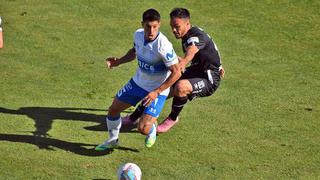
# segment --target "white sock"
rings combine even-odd
[[[152,136],[156,136],[156,125],[153,123],[148,135],[149,137]]]
[[[110,120],[111,118],[106,117],[107,127],[108,127],[109,139],[107,140],[108,142],[118,139],[119,134],[121,126],[121,120],[120,115],[118,119],[114,119]]]

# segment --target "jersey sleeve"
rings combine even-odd
[[[168,67],[178,63],[178,58],[173,48],[172,44],[168,41],[163,41],[165,42],[162,42],[160,47],[159,49],[159,53],[162,58],[162,61],[163,59],[165,65]]]
[[[204,38],[200,35],[192,35],[194,36],[190,36],[187,40],[187,47],[193,45],[195,45],[199,50],[204,48],[206,44]]]
[[[137,30],[133,35],[133,49],[134,47],[136,51],[137,41],[137,34],[138,36]]]
[[[137,53],[138,46],[142,43],[140,42],[141,40],[141,36],[143,36],[143,29],[139,28],[141,29],[137,29],[134,33],[133,38],[133,46],[135,49]]]

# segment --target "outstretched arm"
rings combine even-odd
[[[135,48],[130,48],[132,49],[129,49],[127,53],[122,57],[120,58],[112,57],[108,57],[106,60],[106,64],[107,68],[112,69],[112,68],[131,61],[135,59],[136,57]]]

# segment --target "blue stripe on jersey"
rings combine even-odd
[[[138,64],[139,68],[143,71],[151,74],[158,73],[162,73],[167,72],[168,69],[167,68],[164,63],[164,62],[161,61],[155,64],[151,64],[147,62],[140,56],[137,57],[138,61]]]

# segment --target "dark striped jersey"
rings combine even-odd
[[[187,71],[192,71],[192,72],[201,74],[207,70],[208,69],[215,70],[219,69],[220,63],[221,65],[219,53],[217,47],[211,37],[200,28],[193,26],[182,39],[182,46],[184,53],[185,53],[188,46],[193,45],[193,44],[197,46],[199,50],[195,55],[191,62],[191,64],[187,69]]]

